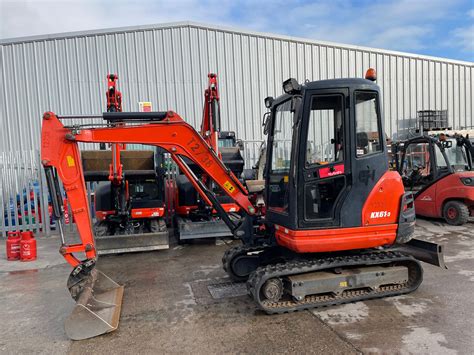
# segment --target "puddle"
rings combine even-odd
[[[326,309],[316,309],[311,312],[318,317],[323,321],[331,325],[341,324],[345,324],[358,322],[363,320],[369,316],[369,307],[365,303],[361,302],[357,302],[333,307]]]
[[[452,355],[456,354],[458,352],[445,346],[447,342],[445,336],[440,333],[432,333],[428,328],[420,327],[410,327],[411,332],[408,334],[403,336],[402,341],[404,345],[403,350],[415,354],[435,354]]]
[[[422,300],[422,299],[404,295],[405,296],[399,296],[390,298],[389,300],[404,317],[412,317],[423,313],[428,310],[429,303],[433,302],[430,300]]]

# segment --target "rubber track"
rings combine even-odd
[[[399,295],[415,291],[421,283],[423,278],[423,270],[419,262],[411,256],[398,252],[376,252],[354,256],[345,256],[312,260],[300,260],[260,267],[251,274],[247,282],[248,292],[257,304],[259,308],[269,314],[274,314],[291,312],[358,301],[376,298]],[[261,288],[267,280],[276,277],[282,277],[323,270],[353,266],[370,266],[394,263],[405,265],[409,268],[409,279],[406,284],[400,285],[383,286],[376,290],[347,290],[338,295],[334,294],[311,295],[300,301],[294,299],[275,302],[260,299]]]
[[[242,245],[240,246],[232,247],[225,252],[222,258],[223,268],[226,273],[233,279],[236,281],[244,281],[246,280],[235,276],[231,268],[230,262],[239,255],[243,255],[250,252],[262,251],[269,247],[261,246],[250,247]]]

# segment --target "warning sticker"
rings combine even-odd
[[[224,187],[231,193],[233,193],[235,189],[235,187],[228,181],[227,180],[224,184]]]
[[[152,103],[150,102],[139,102],[139,112],[151,112],[152,110]]]
[[[66,156],[67,163],[68,167],[74,167],[75,165],[75,161],[73,157],[68,155],[69,156]]]

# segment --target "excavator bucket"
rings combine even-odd
[[[73,286],[68,285],[72,296],[76,301],[76,305],[71,314],[65,322],[65,330],[68,337],[73,340],[81,340],[93,337],[116,330],[119,322],[124,288],[100,271],[95,268],[86,276],[82,276],[80,281],[75,280]]]

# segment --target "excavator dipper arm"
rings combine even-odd
[[[62,245],[61,252],[67,261],[74,267],[81,263],[72,253],[84,252],[88,260],[97,258],[91,222],[90,207],[88,202],[79,149],[78,142],[97,143],[111,143],[144,144],[162,147],[169,152],[174,160],[190,179],[194,186],[207,202],[211,203],[217,211],[221,210],[217,201],[207,189],[194,175],[181,157],[187,157],[195,163],[223,189],[239,206],[246,214],[251,215],[255,214],[255,208],[249,200],[247,191],[235,176],[222,162],[213,150],[204,140],[194,128],[188,124],[176,113],[171,111],[145,114],[116,112],[103,114],[103,118],[110,122],[118,122],[133,121],[147,124],[123,126],[119,125],[101,128],[68,127],[63,125],[57,115],[51,112],[45,113],[43,117],[41,158],[48,175],[55,175],[50,169],[55,168],[59,178],[63,184],[81,240],[81,244],[69,245]],[[224,221],[229,224],[233,222],[223,216]],[[230,224],[230,228],[235,230],[237,226]]]

